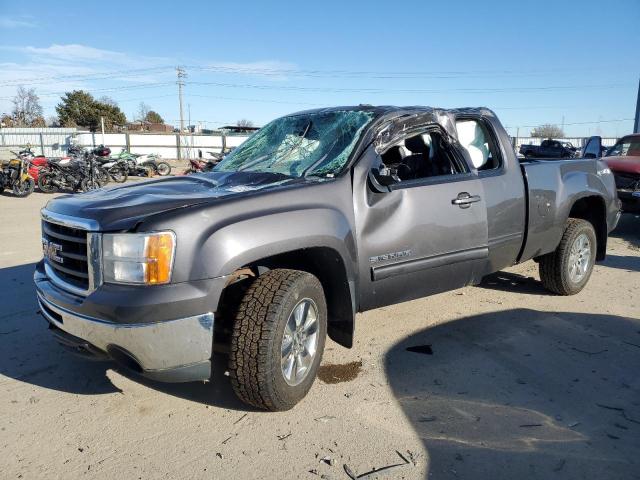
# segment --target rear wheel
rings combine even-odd
[[[50,173],[43,173],[41,172],[38,177],[38,189],[44,193],[53,193],[58,191],[58,187],[54,184],[55,176]]]
[[[296,270],[276,269],[263,274],[250,285],[239,304],[232,333],[229,370],[234,392],[245,402],[260,408],[275,411],[290,409],[306,395],[314,382],[324,349],[327,327],[327,311],[324,293],[319,280],[311,274]]]
[[[110,177],[117,183],[125,183],[128,177],[127,171],[124,168],[116,166],[112,166],[108,171]]]
[[[35,181],[29,176],[26,180],[19,182],[15,183],[13,187],[13,192],[16,197],[25,197],[29,195],[34,192],[35,186]]]
[[[597,240],[594,228],[590,222],[580,219],[568,219],[568,221],[560,243],[554,252],[545,255],[540,258],[539,267],[540,277],[545,288],[560,295],[572,295],[581,291],[589,280],[595,263]]]
[[[171,166],[166,162],[159,162],[155,165],[155,169],[156,173],[160,176],[166,176],[170,174],[171,172]]]

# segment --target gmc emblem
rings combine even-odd
[[[44,257],[50,260],[54,261],[58,263],[65,263],[62,257],[57,254],[62,251],[62,245],[51,242],[45,239],[42,239],[43,249],[43,253]]]

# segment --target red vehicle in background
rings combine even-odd
[[[48,164],[48,159],[43,156],[37,156],[32,159],[29,166],[28,171],[29,175],[37,182],[39,176],[39,172],[41,168],[42,168]]]
[[[640,211],[640,133],[628,135],[623,137],[612,147],[605,152],[603,160],[606,162],[613,173],[615,178],[618,195],[622,203],[623,210],[628,211]]]
[[[20,157],[24,157],[29,161],[28,173],[34,180],[37,184],[40,169],[48,164],[48,159],[44,155],[40,155],[36,156],[32,151],[30,146],[26,146],[23,150],[19,151],[17,155]]]

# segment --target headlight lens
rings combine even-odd
[[[102,243],[103,249],[103,269],[104,281],[112,283],[145,284],[165,284],[170,282],[176,243],[175,234],[169,231],[144,234],[127,233],[123,234],[104,234]]]

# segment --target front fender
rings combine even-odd
[[[356,269],[356,248],[354,238],[348,221],[337,209],[314,208],[303,210],[280,212],[235,222],[219,229],[212,233],[202,246],[201,255],[208,260],[193,266],[193,276],[207,278],[231,274],[237,269],[264,258],[295,250],[317,247],[326,247],[337,251],[343,259],[349,282],[354,280]]]

